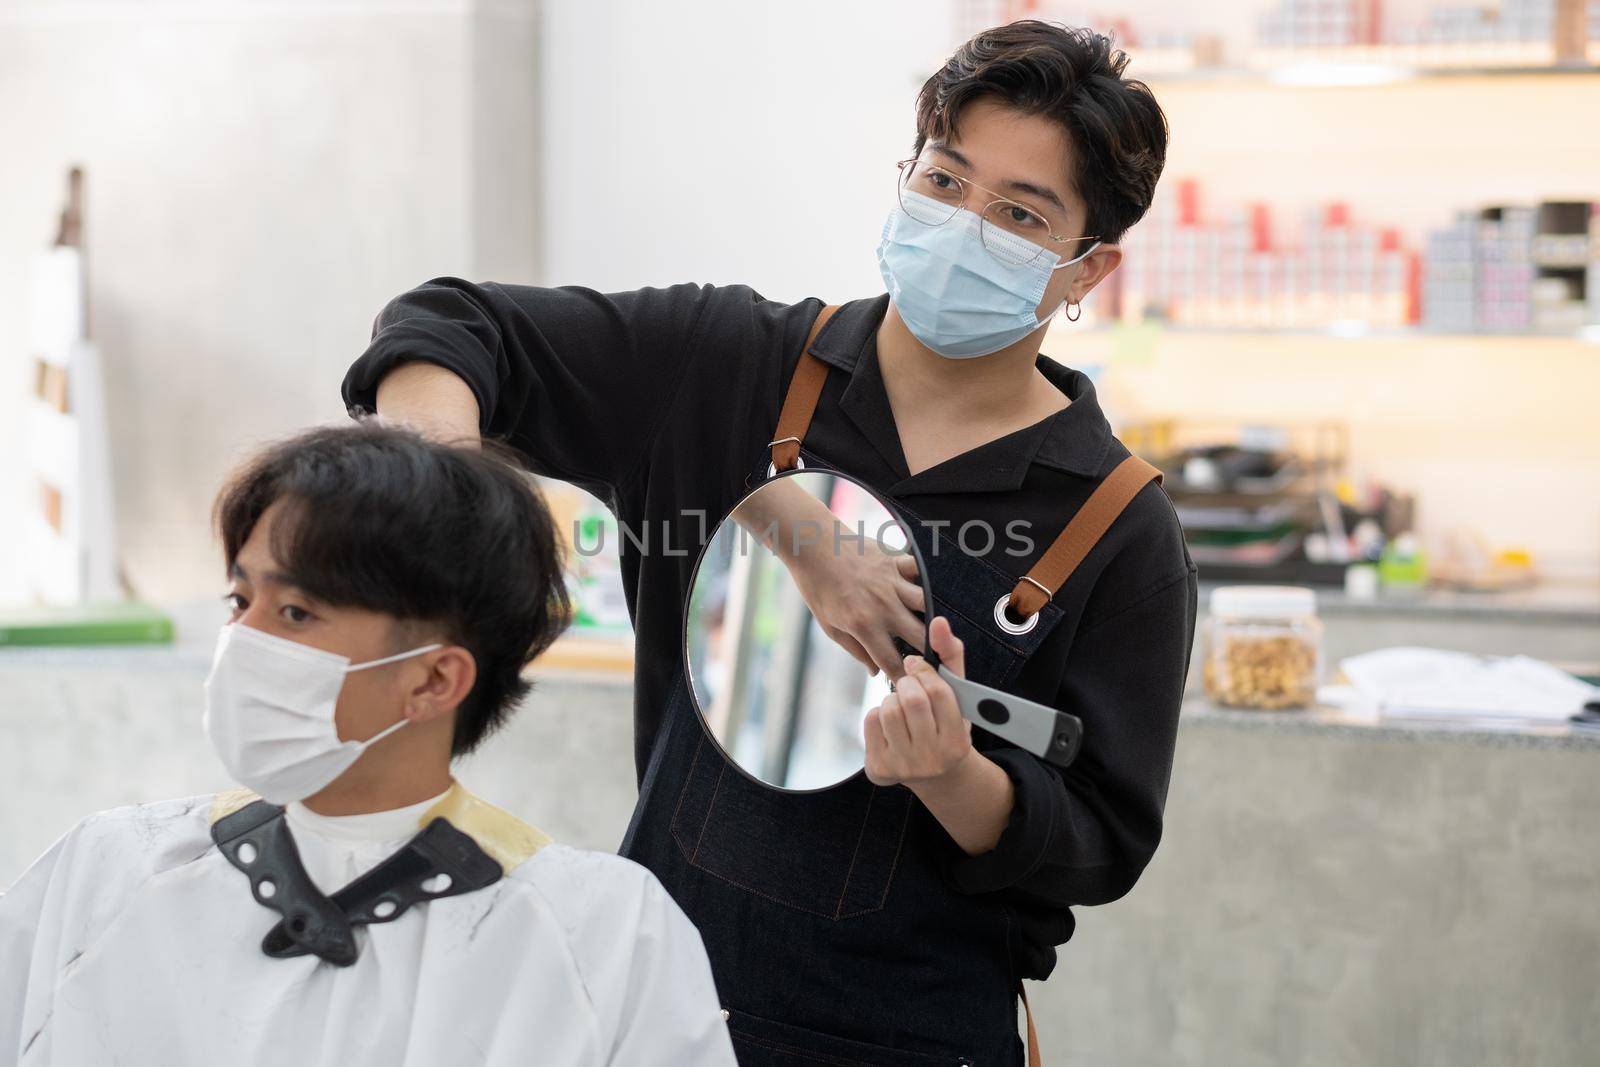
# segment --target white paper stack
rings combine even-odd
[[[1571,714],[1581,709],[1586,701],[1600,699],[1600,690],[1545,662],[1527,656],[1483,657],[1459,652],[1415,647],[1399,647],[1375,651],[1340,661],[1342,669],[1364,702],[1386,716],[1410,718],[1467,718],[1529,720],[1564,723]]]

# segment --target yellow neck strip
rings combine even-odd
[[[507,812],[478,798],[458,782],[453,782],[452,787],[441,800],[419,818],[419,827],[424,827],[435,818],[444,818],[456,828],[471,837],[485,853],[498,862],[508,873],[553,841],[550,836]]]
[[[452,786],[442,799],[418,819],[419,830],[436,818],[444,818],[453,826],[473,839],[476,844],[508,873],[553,841],[548,835],[505,811],[478,798],[458,782],[452,782]],[[248,789],[234,789],[216,795],[208,815],[212,824],[261,798]]]

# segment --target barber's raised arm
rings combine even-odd
[[[503,438],[525,455],[530,470],[580,484],[616,486],[634,475],[680,384],[712,287],[689,284],[608,294],[580,287],[554,288],[471,282],[447,277],[434,279],[390,301],[376,319],[370,346],[348,371],[342,385],[343,400],[353,413],[376,411],[383,419],[409,424],[440,439],[475,439],[478,434]]]
[[[380,380],[376,396],[376,408],[386,421],[410,426],[426,436],[452,443],[475,444],[480,441],[480,406],[470,386],[457,374],[434,363],[411,361],[394,367]]]

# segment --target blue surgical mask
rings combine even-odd
[[[946,223],[931,226],[911,218],[897,202],[885,225],[877,254],[881,274],[898,313],[914,336],[929,349],[948,358],[968,358],[991,354],[1019,341],[1048,322],[1035,314],[1054,271],[1080,261],[1100,246],[1098,240],[1079,256],[1067,261],[1029,241],[991,228],[988,238],[1014,244],[1012,259],[1036,258],[1017,267],[1000,261],[984,247],[979,215],[962,208]]]

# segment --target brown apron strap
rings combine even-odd
[[[1159,485],[1163,477],[1159,469],[1136,456],[1129,455],[1100,484],[1055,540],[1024,577],[1019,580],[1010,595],[1010,610],[1019,617],[1030,618],[1048,603],[1128,504],[1153,478]]]
[[[1027,1043],[1028,1067],[1042,1067],[1042,1060],[1034,1021],[1024,985],[1019,981],[1018,987],[1026,1017]]]
[[[1095,490],[1053,543],[1012,590],[1009,609],[1020,618],[1032,617],[1050,600],[1137,493],[1153,478],[1159,485],[1163,474],[1150,464],[1130,454]],[[838,305],[830,305],[822,307],[813,323],[784,398],[771,448],[772,464],[775,471],[791,470],[798,466],[800,447],[817,405],[830,366],[809,351]]]
[[[825,324],[837,310],[839,306],[830,305],[822,308],[814,321],[785,396],[771,448],[773,468],[777,471],[791,470],[798,464],[800,445],[808,428],[829,370],[829,365],[811,353],[810,349]]]

